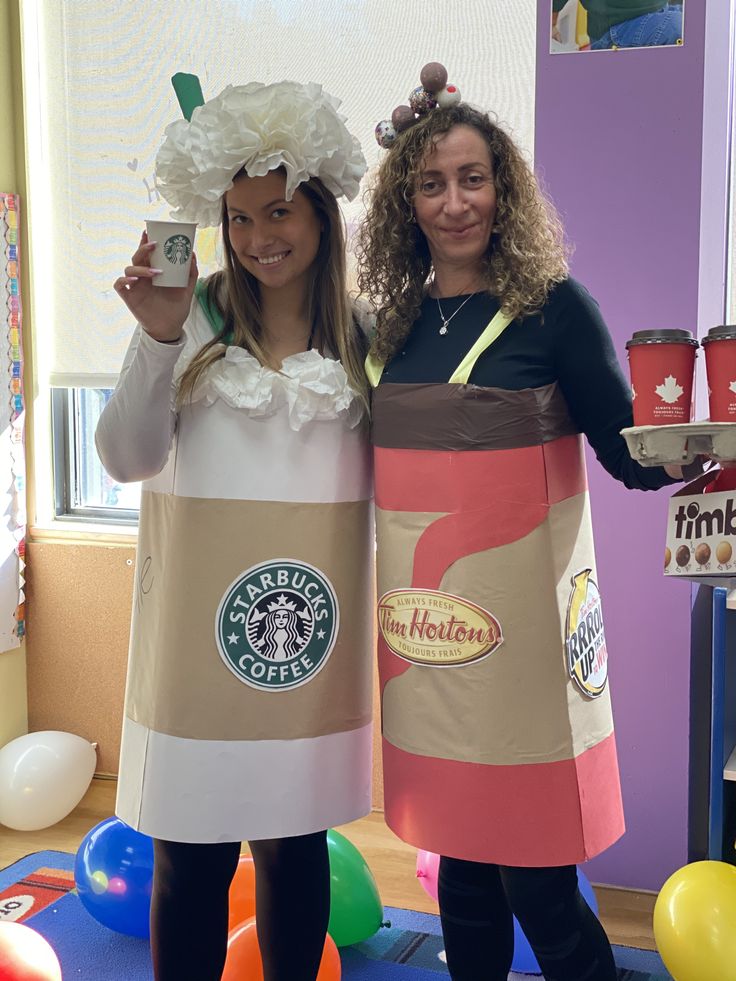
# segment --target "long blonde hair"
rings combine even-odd
[[[314,208],[324,227],[309,283],[308,316],[313,328],[313,344],[316,349],[336,356],[343,365],[350,385],[368,406],[368,392],[363,367],[366,346],[363,333],[356,323],[347,290],[344,221],[335,197],[316,177],[300,184],[296,192],[304,194]],[[177,403],[180,407],[189,398],[202,373],[225,354],[223,343],[244,348],[264,365],[269,365],[269,358],[263,343],[264,329],[258,280],[243,268],[234,252],[229,236],[229,220],[223,196],[221,229],[224,243],[225,267],[208,278],[206,284],[208,303],[223,316],[224,326],[197,354],[184,371],[179,384]],[[241,170],[234,181],[245,174]]]
[[[541,191],[533,173],[511,138],[487,115],[462,102],[448,109],[435,109],[401,134],[385,155],[371,191],[369,209],[358,235],[359,288],[378,310],[376,329],[370,352],[385,364],[400,350],[419,312],[432,266],[427,240],[413,217],[413,200],[427,154],[441,137],[457,125],[467,125],[478,131],[488,146],[492,164],[497,200],[493,229],[484,262],[485,289],[500,300],[503,310],[515,318],[540,311],[552,287],[567,277],[568,269],[562,226],[556,211]]]

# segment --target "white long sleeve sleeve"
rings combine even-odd
[[[185,345],[185,337],[175,344],[158,343],[138,325],[127,352],[116,389],[101,415],[95,434],[96,447],[102,464],[113,479],[122,483],[148,479],[160,472],[167,460],[176,426],[176,415],[172,382],[174,369]]]

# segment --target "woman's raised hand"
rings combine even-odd
[[[156,243],[149,241],[144,230],[138,247],[131,260],[132,264],[126,267],[123,275],[114,282],[114,288],[146,332],[157,341],[168,342],[178,340],[182,333],[183,325],[189,313],[198,273],[196,255],[192,256],[189,278],[187,287],[155,287],[153,281],[160,271],[151,267],[151,255]]]

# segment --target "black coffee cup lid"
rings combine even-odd
[[[706,344],[711,341],[720,340],[727,340],[736,339],[736,325],[722,325],[709,329],[707,336],[702,339],[701,343]]]
[[[683,343],[692,345],[697,347],[698,343],[690,331],[682,329],[656,329],[652,330],[644,330],[635,332],[632,337],[626,344],[627,349],[633,346],[648,344]]]

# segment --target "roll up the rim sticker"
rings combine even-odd
[[[582,693],[593,698],[602,695],[607,681],[607,650],[603,622],[600,594],[596,583],[592,578],[592,569],[585,569],[572,577],[572,590],[568,606],[565,630],[566,657],[569,674]]]
[[[456,667],[478,662],[492,654],[503,642],[502,626],[491,613],[466,599],[444,592],[428,589],[395,589],[381,596],[378,606],[379,629],[388,647],[394,654],[415,665],[438,667]]]

